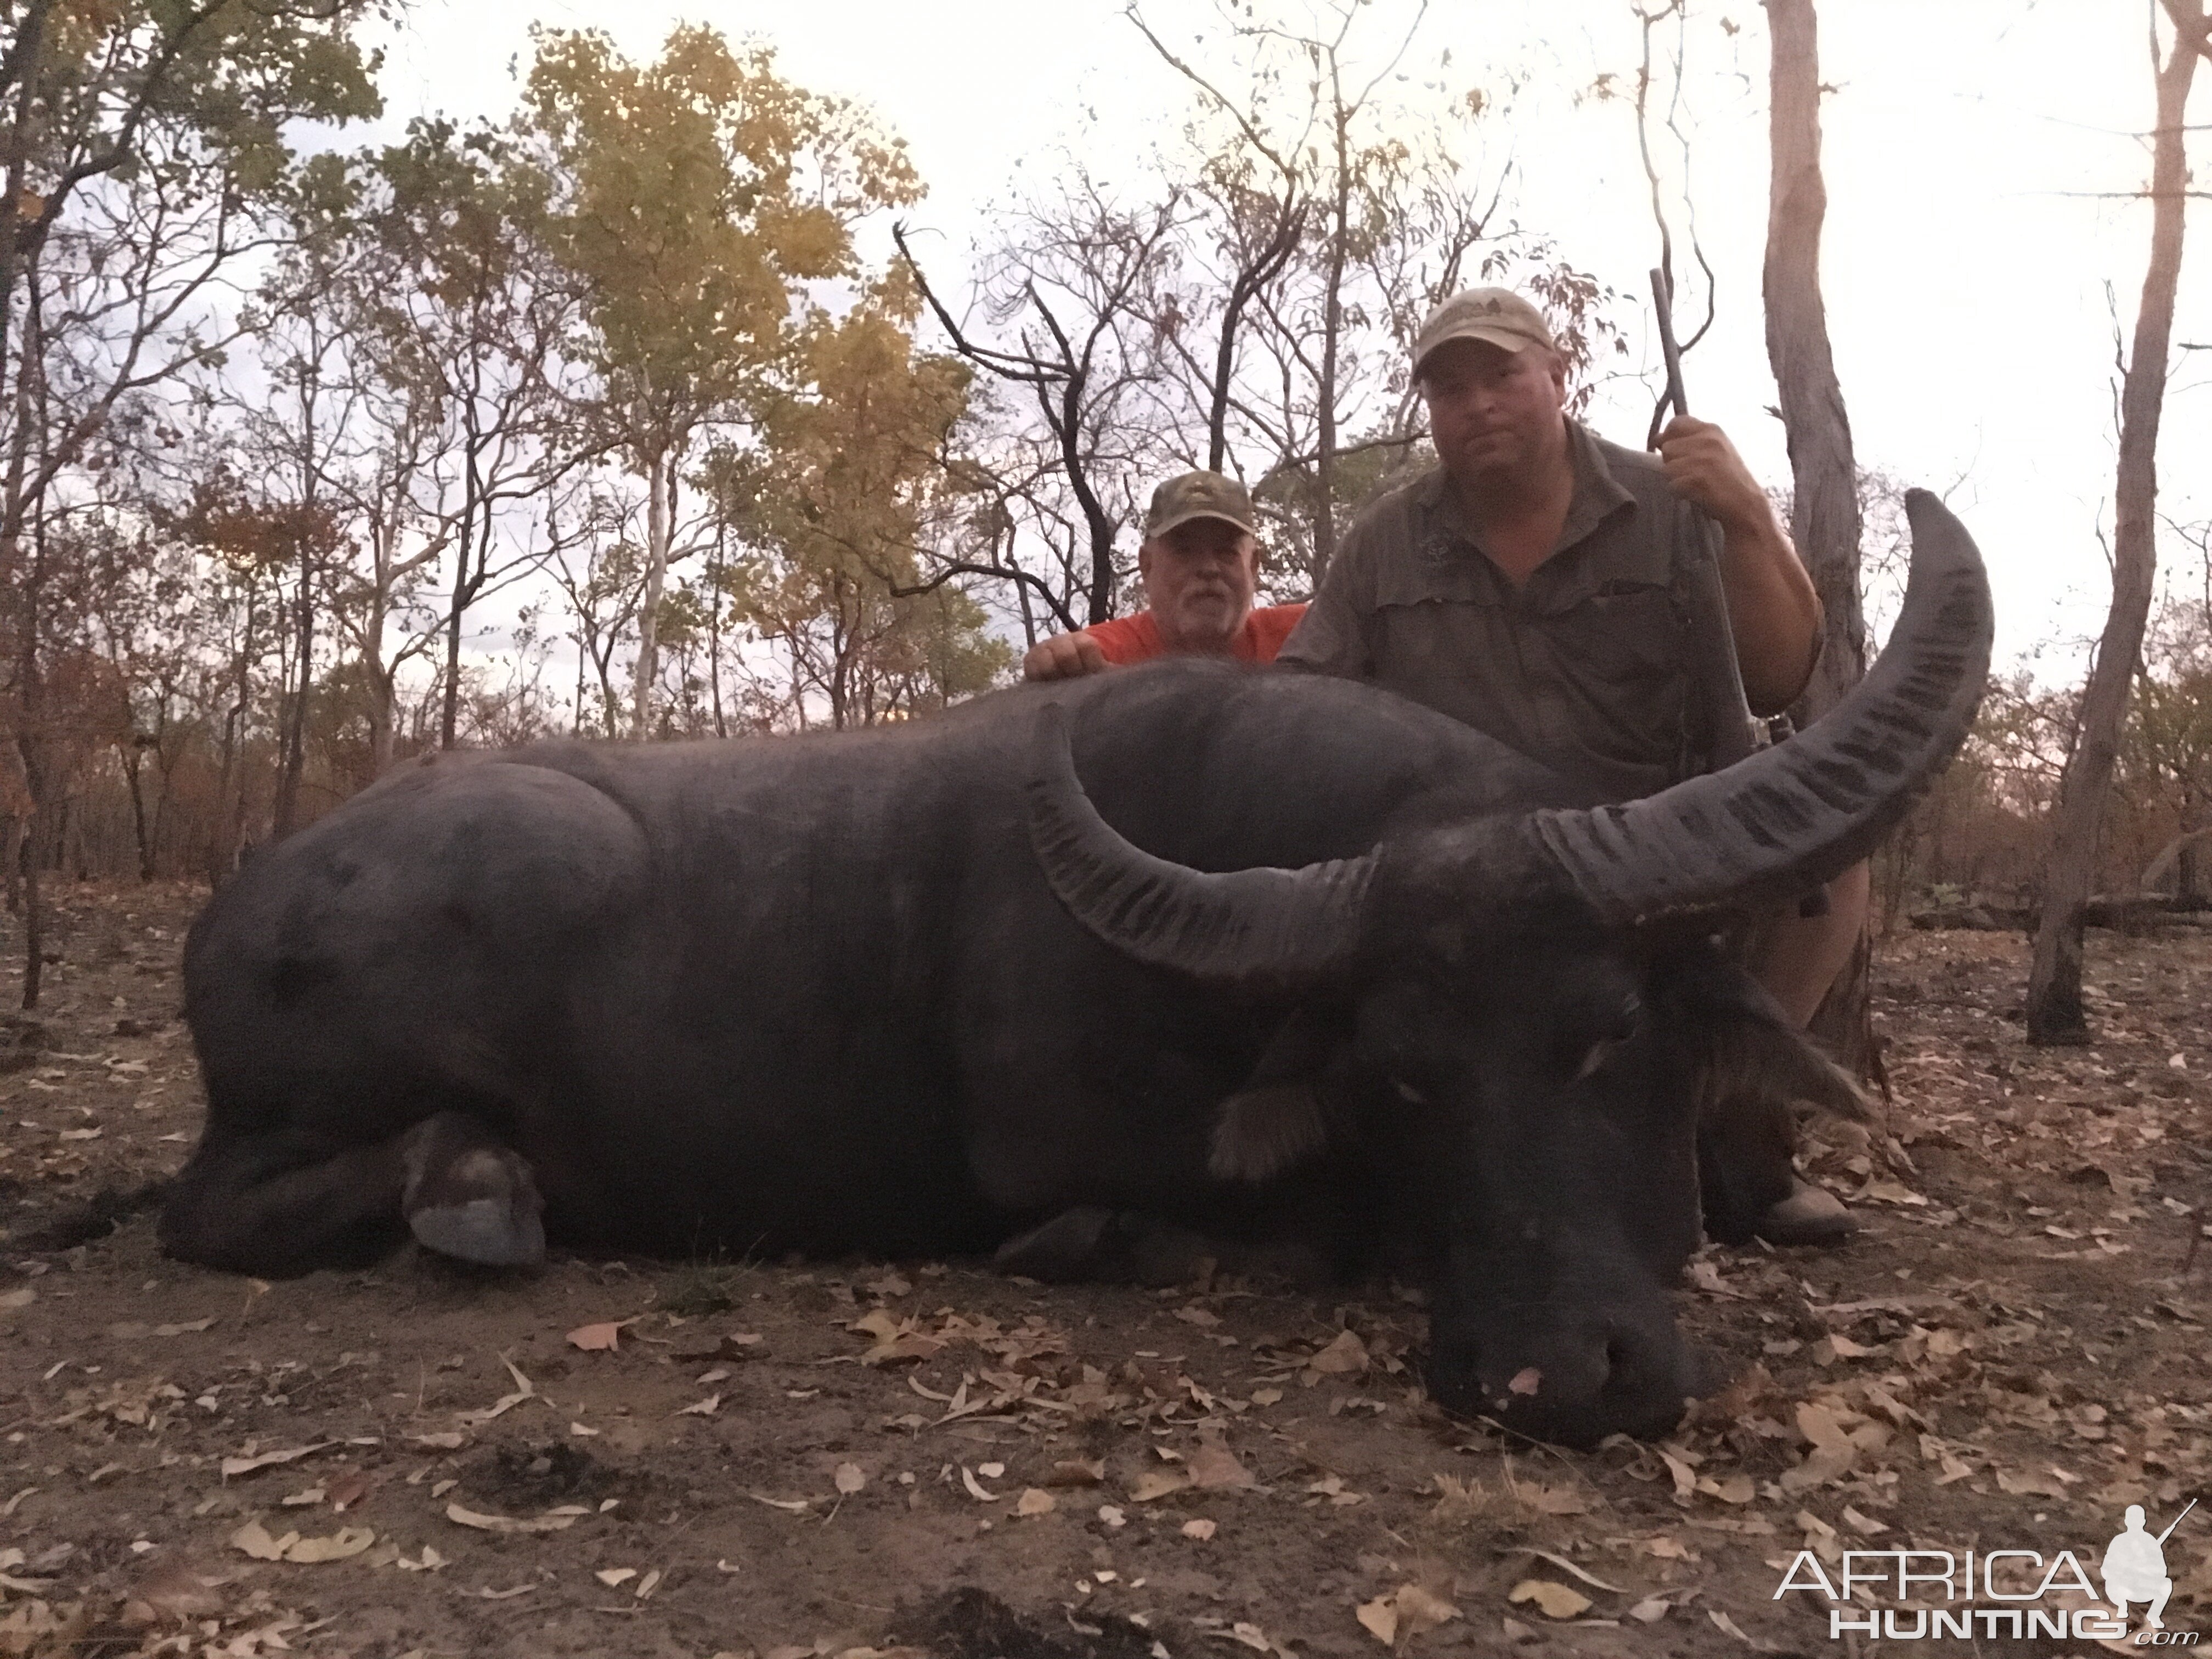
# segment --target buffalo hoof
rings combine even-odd
[[[526,1163],[505,1147],[481,1144],[459,1148],[437,1146],[434,1137],[414,1160],[402,1208],[411,1233],[425,1247],[457,1260],[484,1267],[513,1267],[541,1266],[546,1255],[541,1199]]]
[[[1773,1246],[1832,1247],[1847,1241],[1859,1231],[1859,1221],[1838,1198],[1823,1188],[1796,1179],[1788,1197],[1770,1206],[1753,1225],[1753,1233]]]

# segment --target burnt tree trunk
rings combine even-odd
[[[2083,908],[2091,893],[2105,807],[2154,586],[2156,480],[2155,462],[2184,238],[2187,178],[2184,123],[2197,56],[2205,39],[2203,0],[2166,0],[2181,36],[2157,72],[2157,122],[2153,147],[2151,252],[2122,387],[2113,549],[2113,596],[2082,702],[2079,733],[2062,779],[2025,1008],[2029,1039],[2038,1044],[2079,1044],[2089,1040],[2081,994]]]
[[[1821,165],[1817,21],[1814,0],[1765,0],[1771,33],[1771,196],[1763,276],[1767,349],[1778,386],[1793,477],[1790,534],[1815,586],[1824,610],[1822,653],[1812,680],[1792,714],[1800,727],[1825,714],[1864,675],[1866,662],[1861,587],[1862,518],[1852,436],[1832,352],[1820,277],[1820,240],[1826,204]],[[1867,1001],[1871,951],[1870,915],[1850,961],[1812,1021],[1812,1029],[1858,1075],[1875,1078],[1880,1072]]]

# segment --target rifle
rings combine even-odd
[[[2196,1506],[2197,1500],[2192,1498],[2188,1504],[2168,1528],[2157,1535],[2156,1540],[2161,1548],[2188,1513]]]
[[[1711,747],[1710,762],[1714,770],[1733,764],[1762,748],[1764,734],[1747,708],[1717,557],[1700,553],[1680,574],[1691,639],[1694,684],[1705,714]],[[1653,423],[1655,439],[1660,416],[1670,404],[1678,416],[1688,416],[1679,348],[1672,325],[1670,287],[1662,269],[1654,268],[1650,274],[1668,383]]]

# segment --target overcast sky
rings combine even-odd
[[[2069,675],[2109,597],[2098,528],[2109,528],[2115,440],[2115,325],[2131,330],[2149,232],[2148,206],[2124,198],[2147,180],[2153,95],[2147,0],[1827,0],[1820,19],[1828,214],[1823,273],[1836,358],[1862,463],[1945,492],[1979,538],[1997,583],[2000,659],[2040,658],[2043,674]],[[504,114],[532,23],[605,28],[634,57],[652,56],[675,21],[700,21],[776,46],[784,74],[808,89],[859,100],[908,142],[930,196],[911,216],[957,261],[987,231],[988,211],[1079,137],[1091,167],[1110,179],[1188,111],[1187,88],[1150,52],[1115,0],[899,0],[672,4],[660,0],[416,0],[382,77],[393,125],[415,113]],[[1530,78],[1495,132],[1519,170],[1519,217],[1624,294],[1619,315],[1638,349],[1649,344],[1639,300],[1656,253],[1629,105],[1578,97],[1602,73],[1632,76],[1640,48],[1629,0],[1439,0],[1404,64],[1414,76],[1495,88],[1514,71]],[[1719,322],[1686,367],[1693,408],[1727,426],[1764,481],[1788,482],[1758,294],[1767,191],[1765,15],[1754,0],[1694,0],[1686,101],[1698,227],[1718,277]],[[2212,517],[2212,351],[2178,354],[2160,447],[2161,511],[2182,524]],[[2176,339],[2212,342],[2212,252],[2202,226],[2212,203],[2195,203]],[[1150,0],[1146,14],[1162,33],[1223,61],[1226,34],[1209,0]],[[1620,442],[1640,442],[1650,394],[1632,385],[1608,389],[1593,422]],[[2170,538],[2165,573],[2194,591],[2203,579],[2193,550]],[[1412,17],[1412,0],[1372,0],[1376,17]],[[2212,123],[2212,93],[2199,92],[2192,118]]]

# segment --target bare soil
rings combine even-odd
[[[1684,1320],[1736,1376],[1669,1443],[1571,1455],[1443,1419],[1415,1384],[1423,1316],[1387,1287],[1321,1297],[1218,1278],[1170,1292],[1042,1288],[964,1262],[679,1263],[562,1259],[534,1277],[471,1276],[407,1253],[374,1270],[266,1285],[180,1267],[155,1248],[148,1188],[183,1159],[201,1106],[178,1002],[177,949],[198,896],[187,889],[64,890],[45,1007],[0,1042],[0,1655],[667,1656],[795,1659],[906,1647],[954,1659],[1131,1659],[1382,1653],[1557,1656],[1833,1654],[1824,1601],[1773,1592],[1799,1549],[2071,1547],[2093,1565],[2132,1501],[2159,1527],[2210,1484],[2212,1248],[2201,1248],[2212,1189],[2212,933],[2092,937],[2095,1048],[2035,1051],[2021,1036],[2024,941],[2002,933],[1914,933],[1886,945],[1876,985],[1897,1101],[1875,1126],[1819,1125],[1808,1166],[1866,1218],[1863,1237],[1838,1252],[1707,1251],[1680,1297]],[[2211,1503],[2168,1544],[2175,1629],[2212,1627]],[[1986,1652],[2081,1651],[1997,1640]]]

